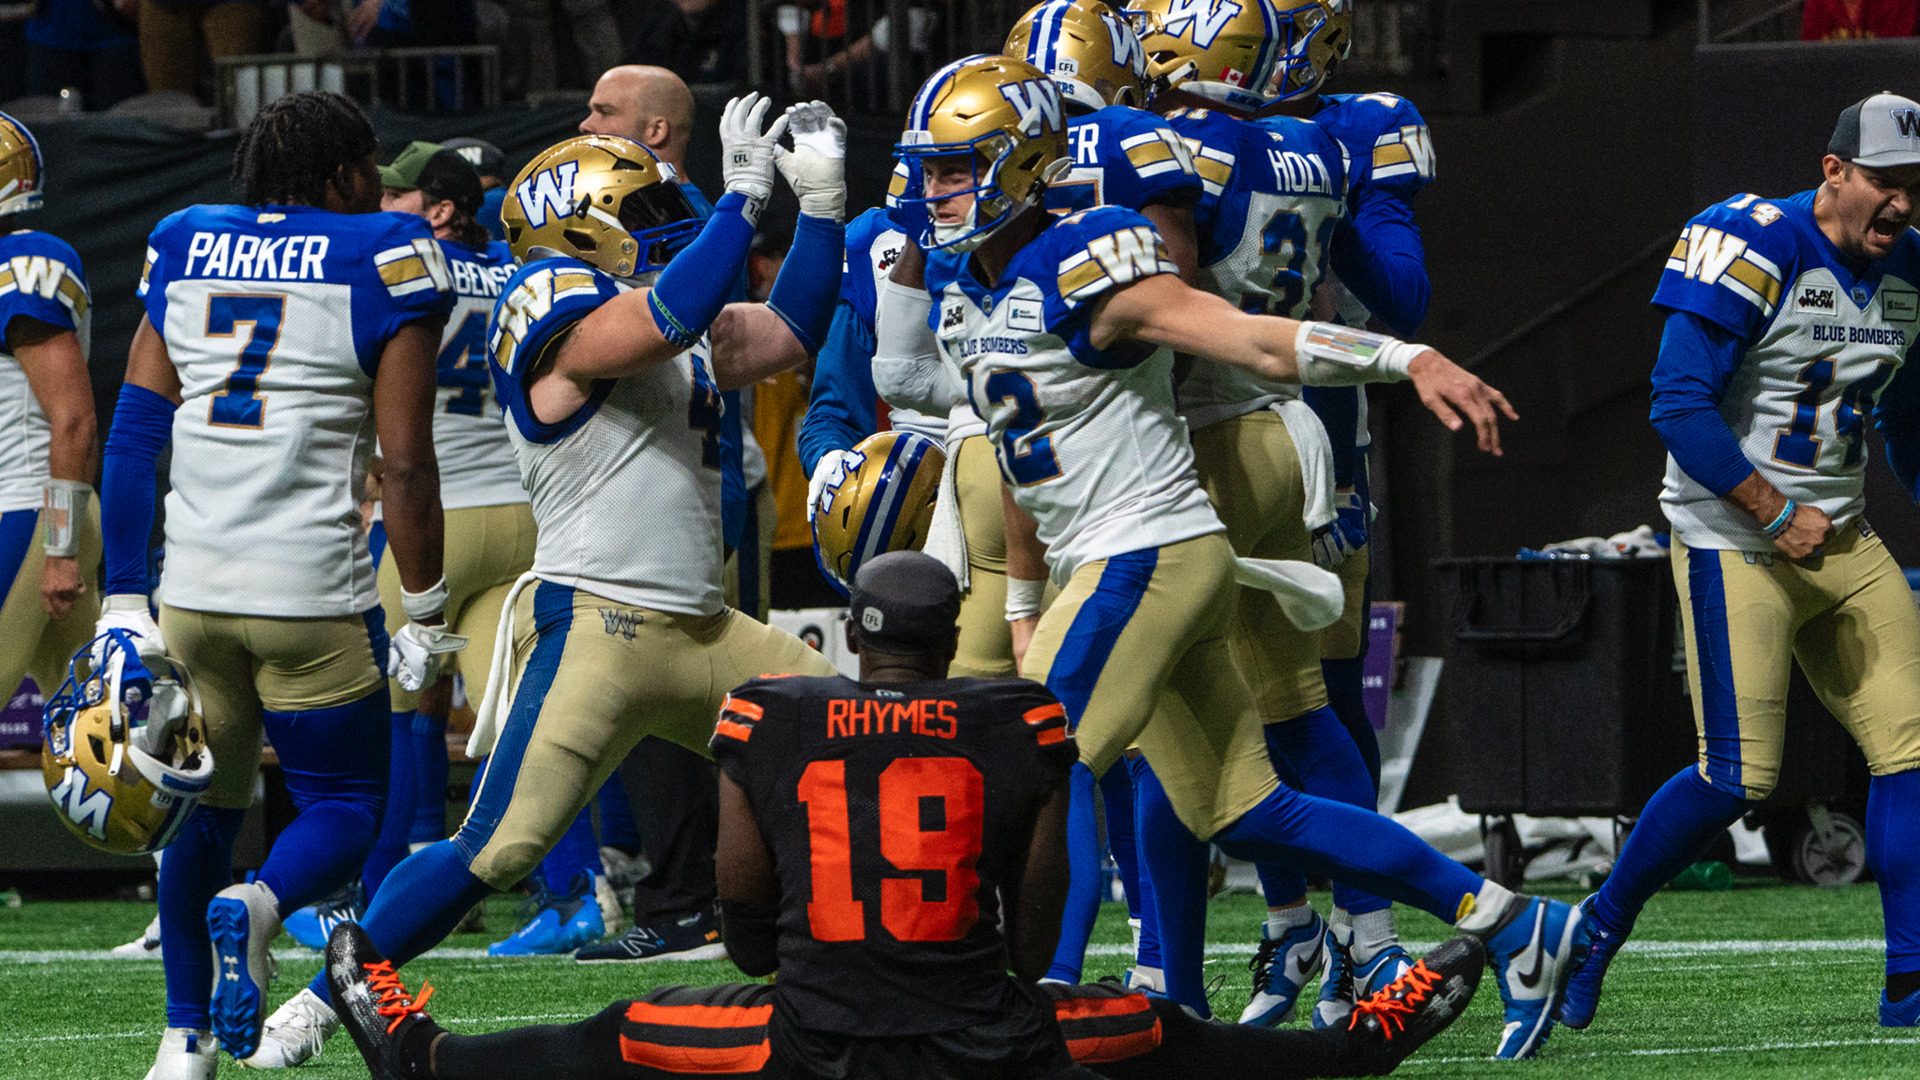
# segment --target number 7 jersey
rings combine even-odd
[[[778,1002],[807,1029],[857,1036],[907,1036],[955,1030],[996,1019],[1005,1012],[1012,984],[997,895],[1026,862],[1035,815],[1077,760],[1061,704],[1035,681],[963,678],[906,684],[864,684],[845,678],[759,678],[732,691],[722,709],[711,745],[718,765],[746,793],[775,864],[780,889]]]
[[[358,614],[378,606],[376,577],[358,512],[374,442],[373,385],[384,346],[406,323],[447,314],[453,300],[447,265],[424,220],[391,212],[350,216],[302,206],[204,206],[192,207],[163,219],[152,235],[139,290],[150,323],[163,337],[180,379],[182,402],[173,419],[171,489],[166,501],[166,561],[158,596],[171,607],[236,614],[300,617]]]
[[[1685,227],[1671,253],[1653,301],[1662,308],[1689,313],[1729,331],[1744,349],[1737,367],[1725,376],[1718,409],[1749,462],[1789,499],[1820,508],[1840,527],[1859,514],[1864,507],[1865,429],[1870,412],[1905,359],[1920,322],[1920,235],[1908,230],[1889,257],[1861,265],[1843,258],[1813,220],[1814,191],[1778,201],[1747,194],[1706,210]],[[1755,519],[1685,473],[1670,455],[1661,501],[1679,539],[1694,548],[1770,552],[1775,548]]]

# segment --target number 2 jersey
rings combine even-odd
[[[712,615],[722,610],[720,396],[712,374],[709,338],[638,375],[597,381],[587,403],[571,416],[549,423],[536,418],[527,399],[527,386],[543,359],[582,318],[633,287],[579,260],[557,256],[527,263],[508,282],[487,330],[493,378],[538,530],[533,572],[541,578],[628,605],[690,615]]]
[[[450,240],[440,241],[449,268],[455,303],[443,336],[437,363],[438,394],[433,425],[434,446],[439,468],[442,507],[448,510],[528,501],[501,408],[493,389],[486,347],[486,326],[504,285],[517,269],[510,247],[498,241],[478,247]]]
[[[1053,220],[1014,256],[993,290],[980,283],[965,260],[928,259],[926,279],[933,302],[929,318],[944,357],[960,374],[974,409],[986,422],[1003,474],[1020,506],[1036,519],[1054,581],[1063,584],[1080,565],[1126,552],[1161,547],[1224,529],[1196,478],[1187,426],[1173,410],[1172,352],[1128,341],[1102,351],[1090,343],[1091,303],[1104,293],[1154,275],[1178,273],[1151,223],[1137,212],[1116,207],[1102,207]]]
[[[780,886],[778,1008],[805,1029],[856,1036],[893,1037],[946,1032],[990,1022],[1018,1004],[999,912],[999,891],[1025,863],[1036,811],[1067,776],[1076,756],[1061,704],[1038,682],[964,678],[909,684],[863,684],[843,677],[755,679],[732,692],[722,709],[711,746],[717,763],[746,794],[774,859]]]
[[[23,230],[0,236],[0,513],[41,508],[49,470],[50,425],[5,335],[14,318],[23,317],[76,333],[84,360],[90,348],[90,295],[77,254],[68,244],[46,233]]]
[[[1821,232],[1813,217],[1814,190],[1780,201],[1745,195],[1710,208],[1686,225],[1666,265],[1653,303],[1669,310],[1690,313],[1729,332],[1742,346],[1737,365],[1729,372],[1684,372],[1682,378],[1721,382],[1717,408],[1747,459],[1772,485],[1797,502],[1818,507],[1841,527],[1863,510],[1867,418],[1907,354],[1920,323],[1920,233],[1904,232],[1889,257],[1864,264],[1845,258]],[[1670,454],[1661,502],[1679,540],[1695,548],[1772,552],[1762,524],[1685,473]]]
[[[358,509],[374,444],[373,385],[384,346],[405,324],[447,314],[453,302],[447,265],[424,220],[395,213],[347,215],[301,206],[205,206],[191,207],[165,218],[152,234],[139,292],[180,376],[182,402],[173,419],[171,489],[166,500],[166,559],[158,596],[171,607],[291,618],[359,614],[379,604],[376,579]]]

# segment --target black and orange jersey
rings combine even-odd
[[[778,996],[782,1010],[816,1031],[858,1036],[907,1036],[955,1030],[989,1021],[1006,1006],[1010,980],[1006,944],[999,928],[998,890],[1025,861],[1036,811],[1076,761],[1062,706],[1042,685],[1026,680],[949,679],[913,684],[863,684],[849,679],[788,677],[756,680],[733,691],[722,710],[712,743],[715,760],[746,793],[773,857],[780,886]]]

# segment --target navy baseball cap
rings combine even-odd
[[[850,616],[858,625],[862,643],[872,643],[878,650],[907,651],[945,644],[955,631],[962,596],[955,576],[945,564],[921,552],[901,551],[883,554],[866,562],[856,576],[850,591]]]

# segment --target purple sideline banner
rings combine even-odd
[[[7,701],[4,709],[0,709],[0,749],[37,748],[41,739],[41,721],[43,700],[36,683],[27,677]]]
[[[1370,723],[1377,730],[1383,730],[1386,725],[1394,677],[1396,634],[1401,605],[1397,602],[1376,602],[1371,605],[1368,630],[1368,649],[1363,664],[1363,700]]]

